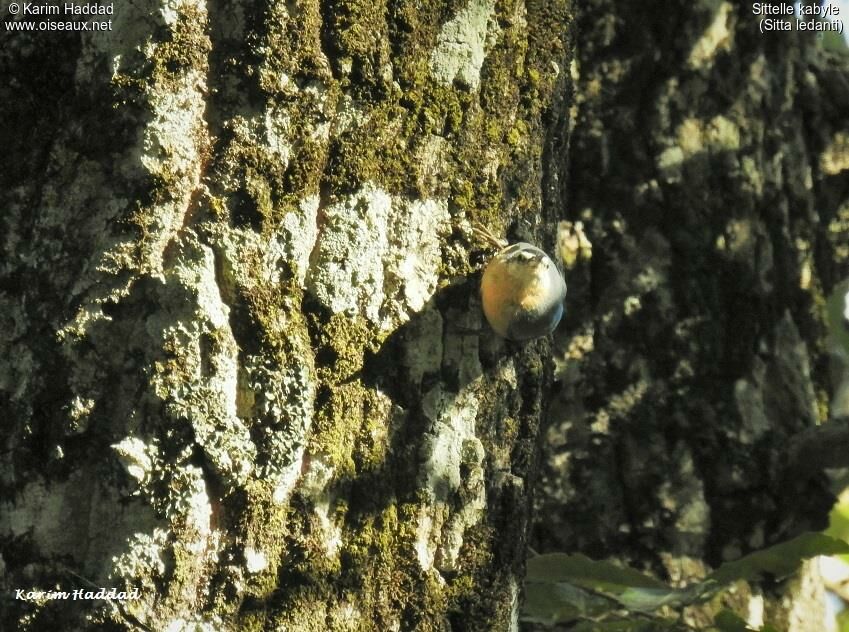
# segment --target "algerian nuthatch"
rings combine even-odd
[[[554,331],[563,314],[563,303],[566,293],[566,284],[554,261],[538,248],[522,241],[500,250],[485,268],[481,282],[481,295],[483,311],[493,330],[502,337],[517,341],[523,341],[547,335]],[[489,233],[488,238],[496,243],[501,242]],[[485,236],[486,231],[477,230]]]

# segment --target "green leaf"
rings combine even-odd
[[[752,632],[753,628],[750,627],[745,620],[729,609],[723,609],[714,617],[714,625],[722,632]]]
[[[709,599],[727,585],[739,580],[756,580],[768,574],[780,579],[792,574],[804,560],[815,556],[849,553],[849,544],[819,533],[806,533],[795,538],[725,564],[709,576],[682,589],[676,589],[633,569],[602,561],[594,561],[582,555],[570,555],[559,553],[540,555],[528,559],[523,620],[549,624],[596,618],[622,608],[635,613],[650,613],[664,606],[679,608]],[[751,629],[730,610],[717,615],[716,624],[722,632],[743,632]]]
[[[570,632],[671,632],[688,631],[692,629],[675,620],[656,618],[648,619],[620,618],[615,620],[595,621],[583,621],[569,628]]]
[[[842,502],[838,501],[832,509],[829,515],[829,526],[825,533],[830,536],[844,540],[849,539],[849,502]]]
[[[837,622],[837,628],[838,632],[849,632],[849,609],[844,609],[838,614],[836,618]]]
[[[735,561],[724,564],[716,571],[707,577],[705,581],[714,581],[720,584],[728,584],[740,580],[757,580],[768,574],[778,579],[789,576],[798,568],[802,561],[820,555],[829,555],[849,553],[849,544],[822,534],[809,532],[801,535],[789,541],[755,552]]]
[[[619,566],[609,562],[592,560],[580,554],[570,555],[559,553],[538,555],[528,560],[527,567],[526,582],[566,582],[594,590],[610,593],[622,593],[629,587],[669,591],[670,589],[666,584],[630,568]]]
[[[630,611],[648,613],[666,605],[680,605],[694,600],[687,591],[680,591],[633,569],[602,561],[594,561],[580,554],[574,555],[556,553],[537,556],[528,560],[525,587],[526,593],[537,592],[533,605],[525,608],[534,616],[556,616],[558,621],[564,621],[565,604],[558,602],[558,598],[564,597],[568,593],[539,589],[543,586],[567,586],[582,589],[583,593],[605,598],[602,612],[608,612],[618,607],[623,607]],[[586,615],[586,606],[577,606],[577,610]]]
[[[525,600],[522,611],[522,620],[552,625],[556,623],[572,621],[582,618],[591,618],[605,614],[615,609],[617,605],[614,601],[606,597],[594,594],[567,583],[545,582],[535,582],[525,584]]]
[[[616,600],[626,608],[631,611],[648,613],[665,606],[677,607],[691,603],[697,599],[687,590],[678,590],[667,586],[665,590],[655,589],[628,588],[621,593],[615,596]]]

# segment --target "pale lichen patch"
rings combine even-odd
[[[690,66],[697,69],[704,68],[711,64],[719,52],[731,50],[734,44],[734,31],[735,23],[733,7],[729,2],[722,2],[716,10],[713,20],[692,48],[688,60]]]
[[[681,163],[692,158],[701,152],[738,151],[741,145],[741,130],[739,125],[731,119],[722,115],[718,115],[706,122],[693,117],[686,118],[676,129],[676,145],[661,153],[661,161],[665,164],[667,169],[680,167]]]
[[[710,120],[706,128],[706,136],[708,143],[714,151],[730,151],[735,152],[739,150],[741,142],[741,133],[740,126],[729,118],[721,115],[717,115]]]
[[[337,553],[342,542],[342,532],[339,525],[333,519],[332,515],[333,496],[329,488],[335,474],[335,468],[324,460],[318,455],[311,455],[306,460],[307,465],[299,486],[299,492],[312,503],[313,509],[323,533],[320,540],[328,557],[334,557]]]
[[[138,612],[152,611],[157,595],[157,582],[165,575],[169,536],[168,531],[162,528],[155,528],[150,533],[136,532],[127,542],[123,552],[114,558],[112,564],[112,572],[116,578],[122,578],[140,588],[141,600],[130,604],[130,612]]]
[[[752,629],[761,629],[764,625],[764,598],[762,594],[752,594],[748,600],[746,618],[746,622]]]
[[[703,124],[698,118],[692,117],[688,117],[676,128],[676,144],[680,148],[682,153],[680,159],[690,158],[704,149],[703,130]],[[672,90],[679,88],[675,85],[671,85],[669,89]]]
[[[246,569],[249,573],[254,574],[258,573],[266,569],[268,565],[268,560],[265,553],[252,547],[246,547],[244,551]]]
[[[674,473],[670,478],[662,483],[657,493],[660,505],[674,516],[675,522],[674,538],[677,540],[675,550],[693,556],[698,556],[704,553],[705,542],[710,531],[710,509],[705,497],[704,485],[696,469],[691,450],[683,443],[678,443],[672,451]]]
[[[49,486],[42,480],[34,480],[22,488],[15,497],[0,503],[0,537],[28,537],[43,556],[66,556],[86,563],[86,571],[99,577],[105,573],[109,555],[123,546],[125,537],[138,530],[152,529],[156,521],[151,509],[138,503],[126,504],[119,510],[121,500],[117,491],[103,482],[91,469],[80,469],[64,482],[52,482]],[[76,521],[69,521],[66,516],[76,516]]]
[[[298,310],[302,296],[300,292],[316,231],[317,199],[311,197],[285,215],[282,230],[267,233],[218,225],[209,228],[208,233],[216,244],[215,279],[223,309],[247,304],[252,310],[251,334],[271,341],[273,347],[262,350],[235,349],[232,357],[235,379],[232,414],[246,428],[251,428],[258,450],[265,454],[258,474],[272,483],[275,502],[284,503],[299,476],[304,446],[312,422],[315,391],[312,353],[304,338],[303,327]]]
[[[225,624],[219,617],[213,616],[197,616],[188,618],[180,617],[170,620],[164,627],[165,632],[221,632],[232,629]]]
[[[161,271],[164,265],[163,256],[166,245],[177,236],[187,212],[191,195],[200,183],[200,156],[208,133],[203,117],[205,105],[202,93],[205,89],[205,79],[197,70],[181,78],[181,84],[170,91],[161,91],[151,95],[151,105],[154,111],[154,117],[145,128],[142,143],[140,161],[152,176],[165,179],[169,184],[168,196],[160,199],[155,213],[147,213],[140,217],[147,237],[143,254],[146,266],[152,271]]]
[[[281,227],[287,236],[287,247],[286,254],[288,259],[293,262],[297,279],[300,286],[304,287],[309,265],[309,258],[318,235],[317,220],[319,205],[319,195],[311,195],[301,201],[298,213],[292,212],[285,214]]]
[[[244,481],[253,468],[256,451],[247,426],[237,415],[238,349],[229,324],[229,308],[222,300],[216,277],[214,256],[210,248],[186,238],[182,244],[181,257],[165,276],[164,302],[168,316],[160,335],[162,348],[171,349],[176,361],[159,363],[152,382],[174,419],[188,419],[194,430],[196,438],[218,473],[227,481]],[[156,327],[155,321],[148,324]]]
[[[176,24],[180,17],[181,13],[190,8],[196,10],[200,10],[205,8],[205,3],[199,0],[166,0],[160,4],[159,12],[166,25],[173,28]]]
[[[497,35],[499,28],[492,17],[496,2],[492,0],[471,0],[451,20],[444,24],[438,38],[438,42],[430,57],[430,65],[433,75],[441,82],[450,86],[456,80],[473,89],[477,89],[480,82],[480,72],[486,56],[487,48]]]
[[[449,215],[446,201],[424,200],[409,200],[392,195],[370,183],[345,200],[323,209],[323,222],[306,281],[308,290],[333,313],[362,314],[382,331],[390,331],[410,318],[411,314],[420,311],[435,291],[441,265],[440,237],[448,230]]]
[[[566,271],[573,269],[580,262],[585,263],[590,261],[592,257],[592,244],[586,234],[583,222],[579,221],[575,222],[562,221],[557,224],[557,253]]]
[[[820,168],[824,174],[832,176],[840,173],[849,169],[849,133],[840,131],[835,134],[826,148],[820,155]]]
[[[743,423],[739,433],[740,442],[751,444],[763,436],[770,428],[770,423],[766,415],[763,394],[766,370],[766,366],[760,358],[755,358],[750,375],[737,380],[734,385],[734,397],[738,412]]]
[[[138,482],[143,483],[149,478],[153,464],[153,460],[149,446],[137,437],[126,437],[121,441],[111,446],[115,450],[119,460],[124,467],[128,474]]]
[[[422,397],[423,413],[431,422],[431,426],[422,443],[422,490],[428,495],[428,506],[422,508],[417,525],[417,539],[415,547],[420,564],[426,571],[433,566],[443,571],[455,570],[465,531],[480,520],[486,505],[483,465],[484,447],[475,435],[475,422],[479,403],[469,387],[457,395],[436,387]]]
[[[680,181],[681,177],[681,170],[684,160],[684,152],[680,146],[673,146],[667,148],[659,154],[657,161],[657,165],[666,182],[673,183]]]

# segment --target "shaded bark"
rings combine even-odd
[[[532,546],[538,550],[579,551],[596,558],[613,557],[677,582],[703,576],[709,568],[747,552],[825,526],[833,498],[822,469],[788,476],[787,445],[829,417],[824,296],[846,275],[849,234],[849,76],[846,58],[824,52],[813,35],[796,32],[761,34],[751,6],[726,3],[616,3],[602,0],[577,3],[576,110],[570,153],[567,218],[580,223],[592,247],[568,275],[571,311],[559,342],[564,351],[558,374],[562,386],[544,443],[546,447]],[[765,595],[767,619],[780,629],[821,629],[822,619],[810,614],[793,624],[794,591]],[[734,605],[746,617],[761,588],[753,587]],[[687,616],[698,629],[709,623],[714,604]]]

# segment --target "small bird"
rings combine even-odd
[[[563,315],[563,303],[566,293],[566,284],[554,261],[540,249],[528,243],[520,242],[501,249],[488,264],[483,273],[481,284],[481,296],[484,315],[492,328],[499,336],[516,341],[524,341],[544,336],[553,332]],[[499,240],[490,234],[490,238],[503,245]]]

